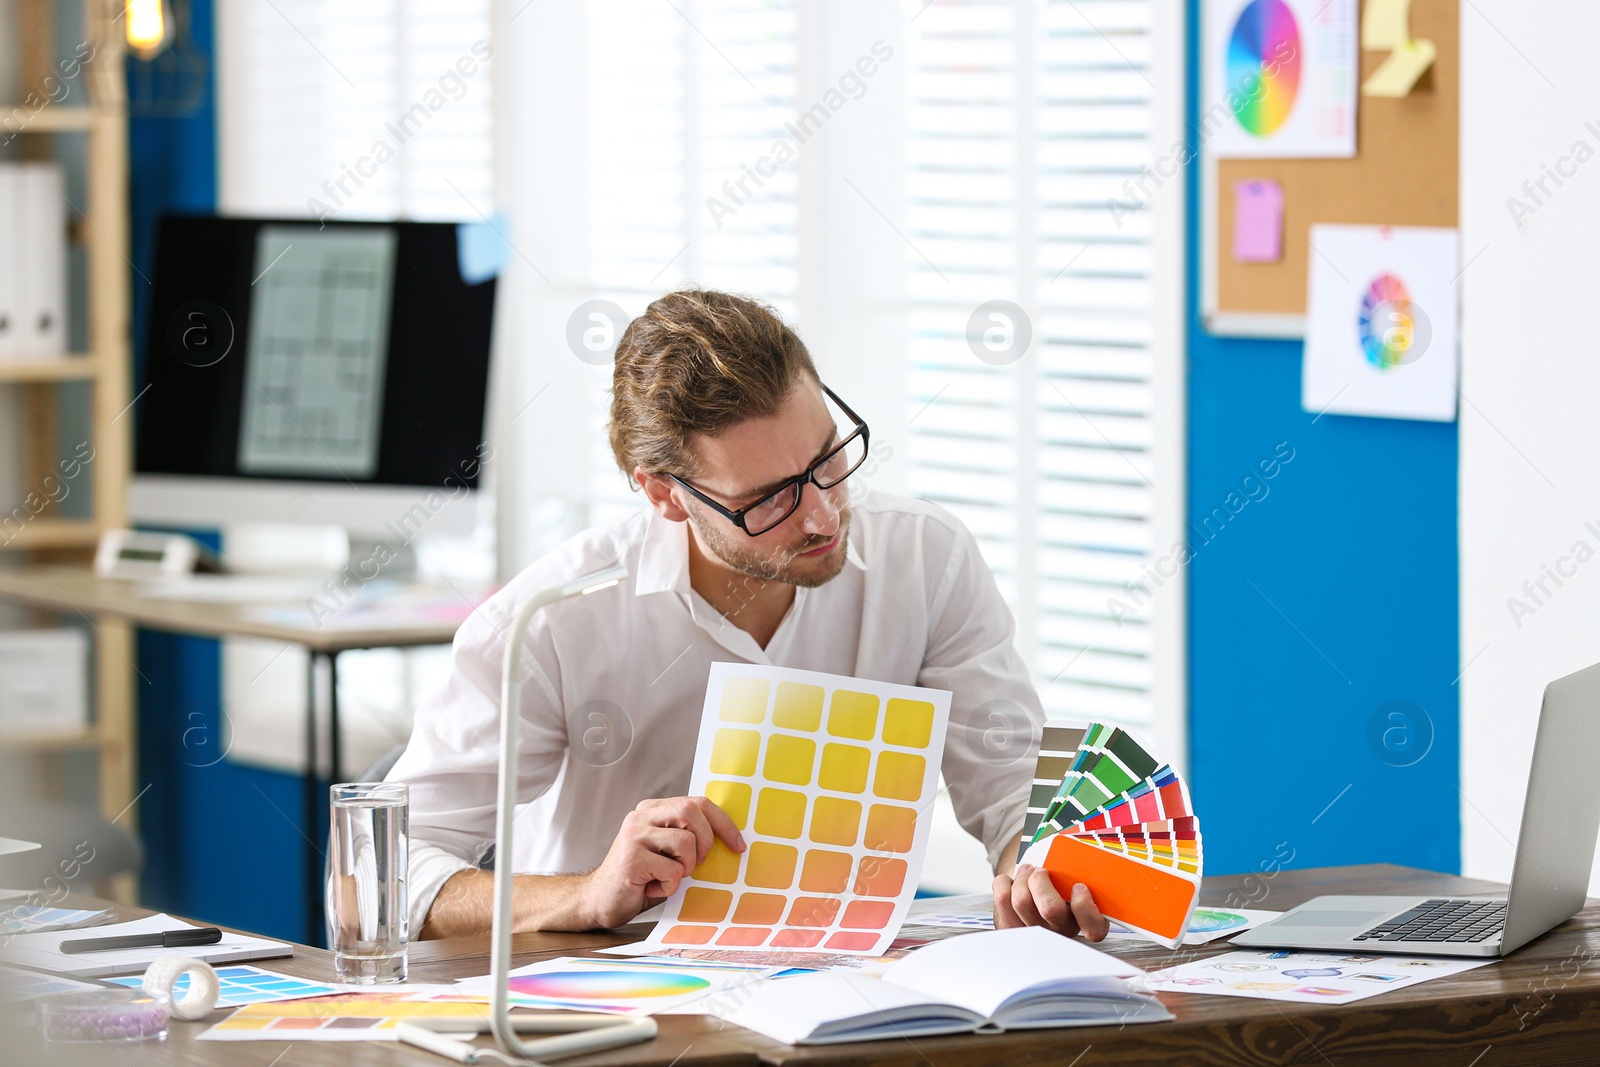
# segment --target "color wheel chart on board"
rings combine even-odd
[[[1230,107],[1241,127],[1258,138],[1275,133],[1288,117],[1299,90],[1303,49],[1298,24],[1292,11],[1283,0],[1253,0],[1239,15],[1234,24],[1227,48],[1226,70],[1229,87],[1240,94],[1239,107]]]
[[[744,834],[748,850],[739,855],[720,843],[668,901],[662,918],[644,947],[759,948],[881,954],[899,929],[920,875],[949,717],[949,692],[803,671],[742,664],[712,664],[690,791],[719,804]]]
[[[1308,413],[1452,421],[1457,415],[1460,244],[1458,231],[1448,228],[1317,225],[1309,233],[1319,254],[1310,263],[1306,340],[1303,353],[1302,406]]]
[[[1105,723],[1091,723],[1084,729],[1025,852],[1023,861],[1050,872],[1058,889],[1067,894],[1075,881],[1087,884],[1104,915],[1127,928],[1174,949],[1183,941],[1197,902],[1203,862],[1199,827],[1185,782],[1171,766],[1156,758],[1132,732]],[[1062,765],[1059,753],[1050,753],[1049,772],[1035,771],[1036,782],[1052,775]],[[1046,723],[1046,735],[1054,726],[1076,728],[1076,724]]]
[[[1355,156],[1358,65],[1356,0],[1208,0],[1204,9],[1207,54],[1205,91],[1201,104],[1201,128],[1209,150],[1218,158],[1281,158],[1348,157]]]
[[[1311,228],[1323,224],[1455,228],[1460,216],[1461,22],[1472,18],[1471,9],[1451,0],[1410,0],[1399,5],[1413,39],[1433,41],[1437,58],[1405,98],[1362,97],[1360,87],[1391,59],[1391,51],[1360,49],[1357,0],[1343,0],[1325,7],[1319,0],[1201,0],[1196,127],[1186,140],[1199,154],[1199,305],[1208,333],[1227,336],[1303,338],[1310,329],[1308,276],[1322,258]],[[1251,58],[1270,55],[1289,34],[1284,9],[1292,16],[1302,48],[1289,111],[1274,129],[1279,101],[1288,100],[1291,81],[1285,64],[1269,70]],[[1228,104],[1231,79],[1245,75],[1263,84],[1255,99],[1236,93],[1237,111]],[[1414,301],[1422,303],[1438,328],[1440,319],[1412,276],[1400,273]],[[1241,186],[1274,190],[1270,207],[1258,196],[1239,196]],[[1348,281],[1364,289],[1375,277],[1368,274]],[[1350,306],[1341,311],[1344,333],[1350,334]],[[1325,121],[1308,123],[1321,101]]]
[[[1383,272],[1374,278],[1363,294],[1356,323],[1362,347],[1369,362],[1380,368],[1394,367],[1409,361],[1409,354],[1417,349],[1416,319],[1412,312],[1411,295],[1403,280],[1391,273]]]

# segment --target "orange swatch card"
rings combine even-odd
[[[1200,879],[1105,849],[1083,839],[1062,832],[1038,843],[1023,860],[1036,863],[1050,874],[1053,883],[1064,898],[1069,897],[1073,885],[1080,882],[1087,886],[1103,915],[1173,949],[1179,947],[1198,899]],[[1041,862],[1037,857],[1040,845],[1049,847]]]

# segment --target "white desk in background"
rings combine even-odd
[[[90,620],[99,616],[117,617],[147,629],[209,638],[254,637],[303,646],[308,652],[303,829],[306,840],[306,943],[316,945],[323,941],[323,863],[317,844],[326,825],[326,785],[317,773],[319,745],[315,682],[317,657],[326,658],[329,667],[329,764],[335,782],[344,774],[338,706],[337,657],[342,652],[360,649],[413,647],[450,644],[458,627],[488,592],[480,587],[394,582],[381,578],[337,599],[323,591],[322,579],[268,576],[195,575],[164,581],[101,578],[82,566],[46,565],[0,570],[0,599]]]

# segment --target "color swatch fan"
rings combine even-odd
[[[1045,725],[1046,746],[1041,751],[1028,823],[1031,842],[1022,860],[1047,871],[1064,897],[1076,882],[1086,883],[1102,913],[1111,919],[1172,949],[1183,939],[1197,901],[1202,873],[1201,834],[1185,783],[1173,768],[1152,756],[1145,745],[1127,730],[1098,722],[1084,726],[1052,722]],[[1059,774],[1059,782],[1041,812],[1037,801]],[[1068,755],[1063,741],[1075,737],[1076,748]]]

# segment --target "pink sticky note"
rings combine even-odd
[[[1233,255],[1237,262],[1276,262],[1282,257],[1282,247],[1284,195],[1280,183],[1269,180],[1249,180],[1235,182],[1235,199]]]

